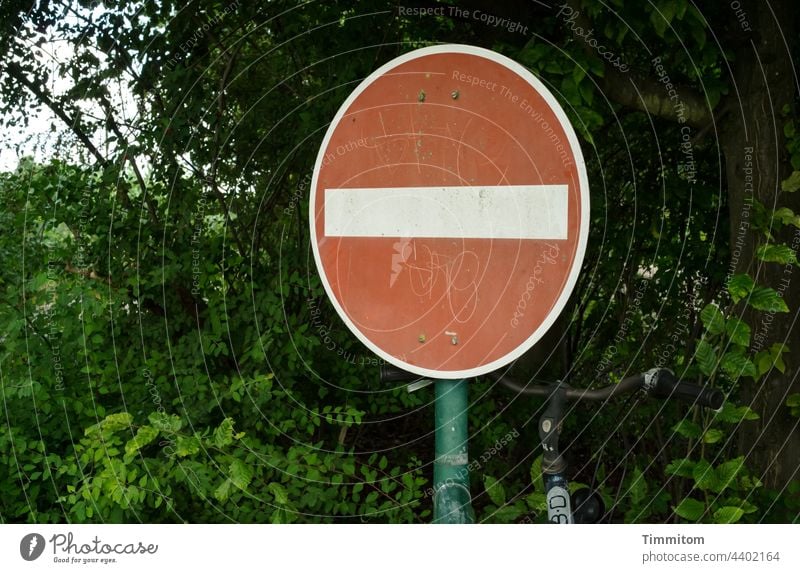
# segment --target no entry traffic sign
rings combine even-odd
[[[520,356],[545,334],[565,305],[580,272],[588,235],[589,192],[583,157],[574,131],[552,94],[526,68],[495,52],[464,45],[444,45],[412,51],[382,66],[362,82],[343,104],[327,131],[314,167],[309,208],[313,252],[325,289],[339,315],[356,336],[376,354],[400,368],[434,378],[449,379],[475,376],[495,370]]]

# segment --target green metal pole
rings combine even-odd
[[[434,523],[474,523],[469,487],[468,458],[468,380],[437,380],[435,384],[435,452],[436,456],[434,464]]]

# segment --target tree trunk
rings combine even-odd
[[[760,415],[759,421],[743,423],[740,428],[739,447],[748,467],[770,487],[782,490],[790,480],[800,478],[800,430],[784,404],[788,394],[800,391],[795,379],[800,369],[800,331],[793,327],[800,308],[800,270],[773,263],[759,263],[754,255],[760,233],[750,227],[754,215],[753,198],[762,203],[768,214],[785,205],[800,214],[800,195],[780,193],[780,184],[791,172],[785,145],[783,107],[792,106],[796,94],[795,76],[790,53],[785,41],[795,36],[794,16],[789,1],[771,2],[769,6],[756,0],[742,3],[753,35],[738,51],[733,66],[734,83],[720,137],[725,163],[730,215],[731,273],[752,273],[759,284],[770,286],[782,295],[791,312],[774,314],[759,312],[746,314],[753,329],[752,348],[756,351],[767,348],[774,342],[784,342],[788,348],[785,374],[774,368],[755,384],[749,378],[742,382],[742,401]],[[776,236],[776,240],[790,245],[800,229],[791,226]]]

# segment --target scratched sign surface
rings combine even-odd
[[[538,341],[561,312],[577,280],[588,235],[588,187],[583,159],[574,131],[553,96],[525,68],[494,52],[467,46],[446,45],[420,49],[393,60],[365,79],[344,103],[325,136],[316,164],[310,198],[311,233],[315,259],[328,295],[347,326],[376,354],[407,371],[438,378],[458,378],[483,374],[509,363]]]

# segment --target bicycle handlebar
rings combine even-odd
[[[597,389],[584,389],[568,388],[566,394],[567,399],[578,400],[604,400],[615,396],[642,389],[650,395],[657,398],[664,399],[674,398],[691,403],[717,410],[721,407],[724,401],[724,394],[719,390],[676,379],[673,373],[669,369],[658,368],[623,379],[617,384],[613,384]],[[496,372],[489,374],[490,378],[519,393],[538,396],[548,396],[551,390],[546,386],[526,384],[522,385],[505,375]]]
[[[415,381],[423,377],[419,375],[414,374],[388,364],[385,364],[380,366],[380,382],[407,382]]]
[[[644,381],[644,374],[639,374],[623,379],[617,384],[613,384],[597,389],[582,389],[567,387],[566,398],[570,400],[604,400],[613,396],[635,391],[643,387]],[[552,384],[546,385],[527,383],[523,385],[507,375],[496,372],[487,374],[491,379],[518,393],[534,396],[546,397],[550,395]]]
[[[655,379],[647,390],[649,394],[657,398],[666,399],[674,397],[685,402],[693,403],[716,410],[720,409],[724,402],[724,395],[720,390],[695,384],[681,380],[677,380],[672,372],[665,369],[661,369],[662,374]]]
[[[570,400],[603,400],[642,389],[651,396],[662,399],[673,398],[717,410],[722,407],[724,396],[720,390],[676,379],[669,369],[657,368],[623,379],[619,383],[610,385],[597,389],[583,389],[567,387],[566,398]],[[505,374],[495,371],[487,375],[493,380],[518,393],[534,396],[547,397],[552,393],[553,384],[543,384],[533,381],[522,384]],[[388,365],[383,365],[380,372],[381,381],[414,381],[423,377]]]

